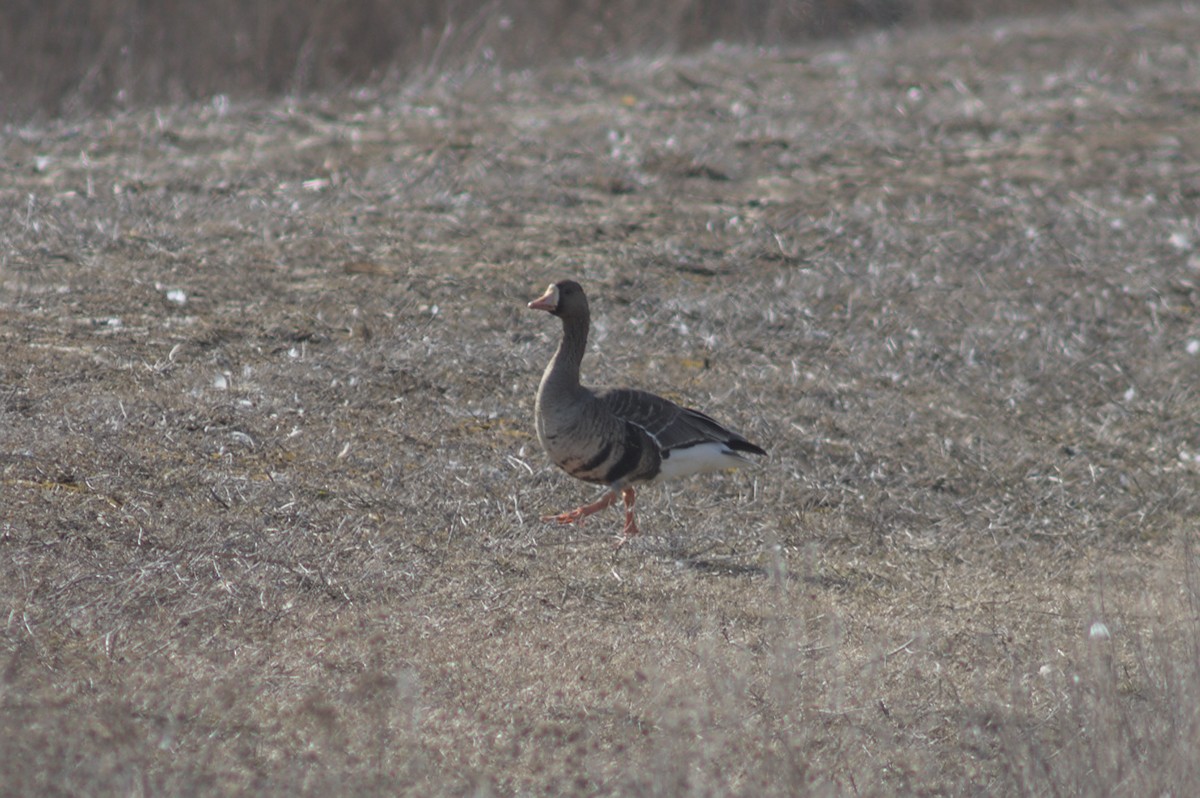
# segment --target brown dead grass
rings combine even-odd
[[[6,611],[0,645],[0,793],[72,794],[1137,795],[1195,793],[1200,669],[1195,536],[1199,404],[1197,15],[1167,5],[1150,11],[938,30],[769,53],[730,49],[690,58],[448,78],[420,93],[355,92],[273,104],[163,108],[87,122],[10,128],[4,143],[0,299],[0,583]],[[596,327],[588,377],[664,390],[711,410],[772,450],[765,467],[643,493],[644,537],[612,556],[616,514],[575,530],[536,520],[588,495],[545,463],[530,432],[532,392],[557,330],[523,304],[552,277],[577,276],[592,292]]]
[[[218,102],[343,89],[350,85],[430,82],[447,69],[477,71],[544,67],[580,59],[618,58],[647,53],[680,54],[719,42],[776,46],[873,28],[981,18],[1062,8],[1112,8],[1108,0],[815,0],[800,3],[787,0],[661,0],[651,3],[629,0],[581,3],[570,0],[338,0],[255,0],[210,0],[200,3],[159,0],[5,0],[0,15],[0,120],[22,120],[32,115],[82,117],[89,113],[135,108],[150,103],[178,103],[213,98]]]

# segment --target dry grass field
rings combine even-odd
[[[1100,9],[1137,4],[1146,0],[652,0],[451,0],[154,0],[5,0],[0,5],[0,121],[23,119],[32,113],[73,116],[106,109],[128,109],[149,103],[181,102],[217,94],[238,98],[337,90],[352,85],[428,81],[446,70],[538,67],[578,59],[616,58],[645,53],[678,54],[720,42],[777,46],[867,29],[976,19],[1057,8]]]
[[[6,128],[0,158],[0,795],[576,795],[653,796],[918,795],[1179,796],[1200,794],[1200,221],[1200,12],[1189,4],[971,24],[778,50],[716,48],[699,55],[504,72],[476,69],[404,89],[373,88],[272,102],[194,104]],[[592,295],[594,326],[586,378],[654,389],[708,410],[772,452],[762,467],[644,490],[638,500],[644,535],[613,555],[616,508],[575,529],[538,520],[595,495],[545,461],[531,432],[534,389],[559,335],[556,321],[524,307],[550,280],[577,277]]]

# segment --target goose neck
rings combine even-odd
[[[580,367],[587,347],[589,319],[585,317],[563,317],[563,335],[558,348],[546,375],[546,379],[566,386],[575,387],[580,384]]]

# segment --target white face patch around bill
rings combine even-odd
[[[543,295],[532,302],[528,303],[528,307],[553,313],[558,310],[559,298],[559,290],[556,284],[551,284]]]

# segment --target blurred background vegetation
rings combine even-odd
[[[458,0],[258,0],[6,0],[0,6],[0,114],[7,121],[33,117],[68,117],[148,103],[177,103],[221,94],[236,99],[301,93],[394,80],[407,84],[450,71],[532,67],[577,59],[676,54],[721,42],[772,46],[887,27],[1093,5],[1111,7],[1106,0],[666,0]]]

